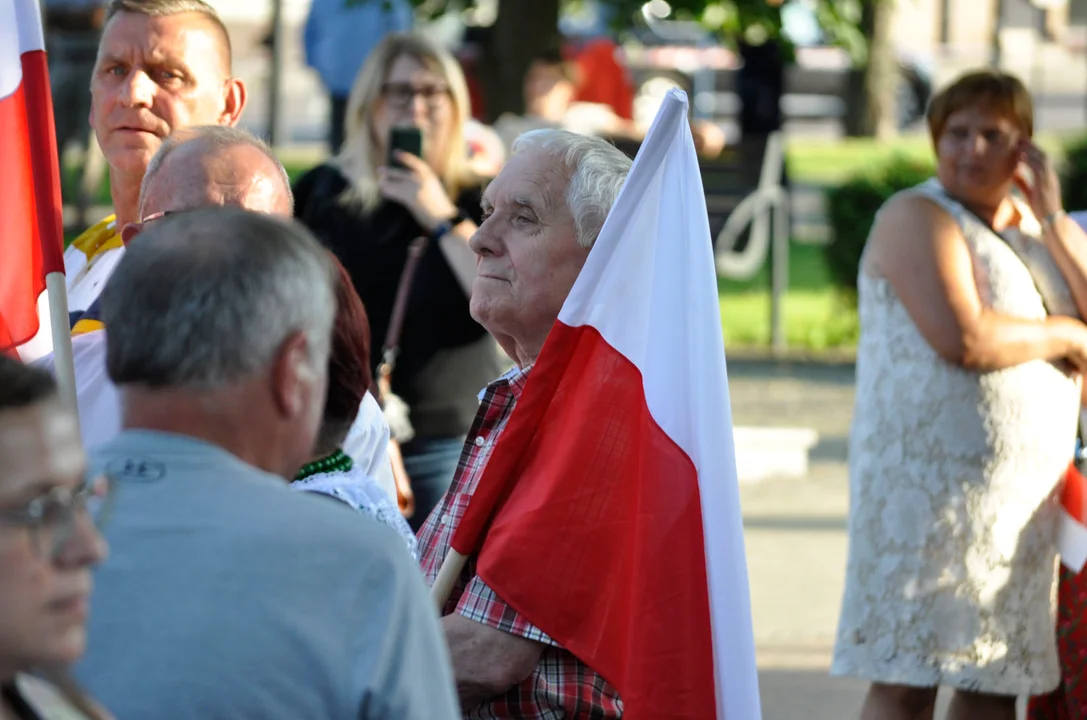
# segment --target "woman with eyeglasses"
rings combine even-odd
[[[382,360],[383,349],[397,342],[390,334],[396,300],[413,242],[422,237],[421,254],[407,293],[390,391],[406,403],[410,425],[392,422],[394,439],[402,442],[403,459],[416,504],[411,526],[417,530],[449,486],[478,404],[477,392],[502,372],[495,342],[470,316],[468,300],[475,273],[475,256],[467,242],[481,221],[481,182],[470,170],[464,128],[470,114],[467,89],[462,71],[448,52],[418,34],[390,34],[372,53],[358,75],[348,102],[345,145],[339,154],[297,181],[295,214],[343,262],[362,298],[371,322],[374,371]]]
[[[0,592],[0,718],[26,720],[69,720],[108,718],[108,714],[78,690],[62,669],[83,655],[86,638],[85,627],[92,584],[91,569],[106,557],[106,545],[90,517],[104,499],[107,489],[103,481],[90,482],[85,479],[85,460],[75,418],[61,405],[51,376],[0,354]]]

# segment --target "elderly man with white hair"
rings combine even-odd
[[[487,387],[451,489],[419,533],[427,582],[433,583],[493,449],[508,422],[539,353],[626,179],[632,162],[608,142],[560,130],[538,130],[524,134],[514,143],[512,156],[483,194],[484,221],[469,243],[479,258],[471,299],[471,313],[496,339],[517,366]],[[467,564],[442,612],[464,716],[475,718],[574,717],[615,718],[622,716],[622,702],[615,688],[506,603],[477,575],[474,557]]]

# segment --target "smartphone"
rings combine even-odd
[[[418,157],[422,157],[422,131],[416,127],[395,127],[390,130],[389,152],[388,163],[390,167],[405,167],[402,163],[395,158],[395,151],[402,151]]]

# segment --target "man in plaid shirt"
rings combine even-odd
[[[632,162],[621,152],[603,140],[559,130],[537,130],[522,135],[513,145],[511,158],[483,195],[484,221],[469,243],[478,256],[471,301],[471,313],[496,339],[517,366],[483,390],[479,409],[450,489],[419,533],[423,570],[432,585],[485,466],[525,387],[531,368],[625,180]],[[475,558],[470,558],[441,613],[451,652],[457,686],[465,718],[620,718],[623,706],[615,688],[508,605],[475,574]]]

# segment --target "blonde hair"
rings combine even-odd
[[[986,69],[966,73],[935,95],[930,102],[926,115],[932,142],[937,145],[951,115],[967,107],[981,106],[996,112],[1017,124],[1018,128],[1028,136],[1033,136],[1034,124],[1032,100],[1029,92],[1020,80],[1012,74]]]
[[[371,130],[371,119],[392,65],[401,56],[411,56],[431,71],[440,74],[449,87],[453,108],[453,120],[450,132],[452,140],[449,144],[442,177],[446,189],[454,201],[460,192],[478,182],[469,165],[467,142],[463,134],[470,115],[470,103],[467,84],[459,64],[447,51],[426,37],[415,33],[388,34],[370,54],[357,75],[348,100],[345,121],[345,141],[342,149],[331,161],[354,185],[366,207],[374,207],[380,199],[377,183],[377,170],[385,161],[379,155],[379,145]]]

